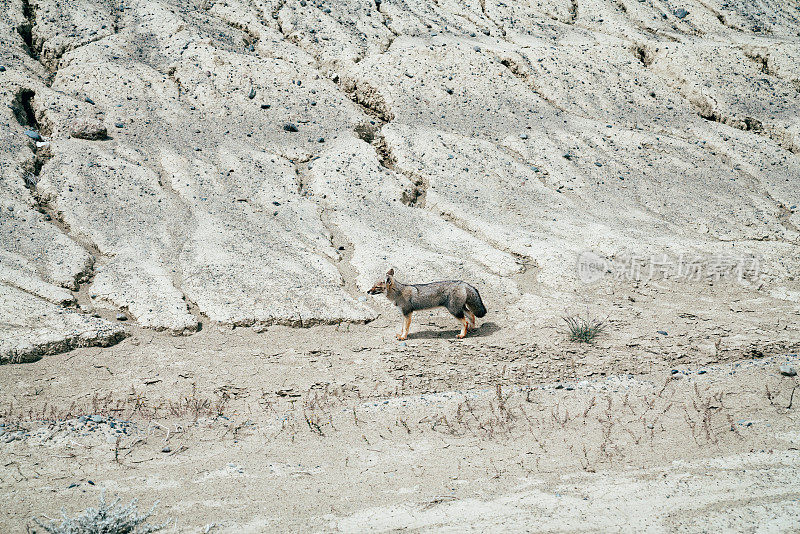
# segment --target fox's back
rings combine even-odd
[[[407,286],[411,289],[409,297],[412,305],[415,309],[422,309],[440,306],[446,306],[452,299],[461,300],[465,299],[470,285],[462,281],[450,280],[448,281],[440,281],[423,284],[415,284]]]

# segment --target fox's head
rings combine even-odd
[[[393,268],[387,272],[384,280],[380,280],[374,284],[374,285],[367,293],[372,295],[384,293],[388,292],[394,284],[394,280],[393,278],[394,272]]]

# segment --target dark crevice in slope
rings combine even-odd
[[[578,10],[579,8],[577,0],[571,0],[570,3],[568,15],[566,22],[568,24],[574,25],[576,23],[578,16]]]
[[[71,234],[69,226],[65,223],[61,214],[51,206],[48,200],[39,192],[37,187],[42,169],[48,160],[52,158],[52,154],[49,144],[40,147],[35,144],[31,144],[32,157],[24,163],[22,168],[24,185],[29,190],[34,202],[35,209],[42,214],[45,220],[52,223],[62,233],[84,249],[90,255],[90,260],[82,271],[76,274],[74,282],[69,289],[78,290],[80,284],[90,280],[93,276],[95,259],[100,256],[100,252],[94,245],[77,239]],[[51,127],[47,125],[40,125],[33,104],[35,92],[29,89],[20,89],[12,102],[11,108],[17,121],[21,126],[49,136]]]
[[[381,16],[381,22],[383,26],[387,28],[388,31],[392,33],[394,37],[398,37],[400,34],[390,26],[391,22],[391,17],[380,9],[382,4],[381,0],[374,0],[376,9]],[[390,47],[393,38],[392,38],[389,44]],[[388,49],[388,45],[386,48]]]
[[[358,105],[365,114],[379,121],[380,126],[394,120],[394,115],[380,92],[373,87],[367,82],[357,80],[349,78],[343,79],[337,75],[332,79],[348,97],[353,102]]]
[[[794,154],[800,154],[800,147],[795,142],[794,138],[782,128],[769,125],[765,125],[759,120],[752,117],[746,116],[742,119],[734,116],[722,114],[719,110],[709,106],[698,106],[695,102],[691,102],[699,109],[698,116],[708,121],[723,124],[744,131],[753,133],[770,139],[774,141],[782,148]]]
[[[654,59],[651,51],[646,46],[641,44],[637,44],[633,49],[634,55],[640,62],[644,67],[649,67],[652,63]]]
[[[11,103],[10,107],[18,123],[25,128],[33,130],[45,135],[50,132],[40,131],[40,126],[34,109],[32,103],[35,96],[35,90],[25,88],[17,91],[15,96]]]
[[[35,10],[28,0],[22,0],[22,14],[26,21],[22,23],[17,27],[17,31],[25,43],[26,51],[33,59],[39,61],[41,50],[41,48],[36,46],[33,39],[33,30],[35,23],[36,12]]]
[[[743,52],[746,57],[758,65],[761,72],[771,76],[776,76],[775,72],[769,67],[769,53],[765,51],[757,51],[744,49]]]

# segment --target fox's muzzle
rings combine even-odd
[[[376,286],[367,291],[368,294],[372,295],[379,294],[383,292],[383,288]]]

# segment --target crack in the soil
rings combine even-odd
[[[793,137],[782,128],[767,124],[765,125],[761,120],[748,116],[741,118],[732,115],[728,115],[719,110],[714,99],[706,95],[694,96],[690,95],[686,88],[687,82],[682,77],[667,82],[679,95],[690,103],[697,111],[698,116],[708,121],[723,124],[746,132],[750,132],[770,139],[777,143],[780,147],[794,154],[800,154],[800,147],[796,143]],[[654,60],[652,53],[646,45],[636,44],[632,49],[633,55],[646,67],[650,67]],[[769,75],[774,75],[769,66],[768,55],[763,56],[756,51],[743,50],[746,57],[759,64],[762,72]]]
[[[37,188],[41,171],[44,166],[53,155],[48,144],[41,147],[34,144],[30,146],[31,150],[31,158],[23,164],[23,179],[25,187],[29,190],[36,210],[43,215],[45,220],[50,222],[63,234],[86,251],[89,256],[90,260],[84,269],[76,274],[73,283],[68,289],[75,291],[79,290],[81,284],[90,281],[94,274],[94,265],[100,253],[96,246],[74,236],[60,213],[40,193]],[[36,91],[29,89],[20,89],[10,107],[19,125],[47,135],[52,128],[48,125],[43,127],[39,121],[33,105]]]
[[[388,14],[381,10],[382,0],[374,0],[377,12],[381,14],[381,23],[388,31],[392,33],[394,37],[399,37],[400,33],[393,29],[390,25],[392,21],[390,16]],[[394,39],[393,37],[386,48],[388,50],[389,47]]]
[[[573,25],[576,23],[578,16],[578,8],[579,8],[577,0],[570,0],[570,4],[568,13],[568,17],[565,22],[568,24]]]
[[[41,46],[34,43],[33,36],[33,29],[35,26],[36,11],[29,0],[22,0],[21,4],[22,12],[25,22],[21,23],[17,28],[18,33],[24,41],[26,53],[35,60],[40,62]]]
[[[768,75],[777,77],[775,72],[769,67],[769,53],[765,50],[754,50],[742,49],[745,57],[757,64],[761,72]]]
[[[525,84],[531,91],[548,104],[563,113],[568,113],[565,108],[541,92],[533,77],[533,70],[530,66],[526,67],[521,66],[516,60],[508,56],[503,56],[495,55],[495,57],[501,65],[502,65],[513,75]],[[574,112],[573,115],[583,116]]]

